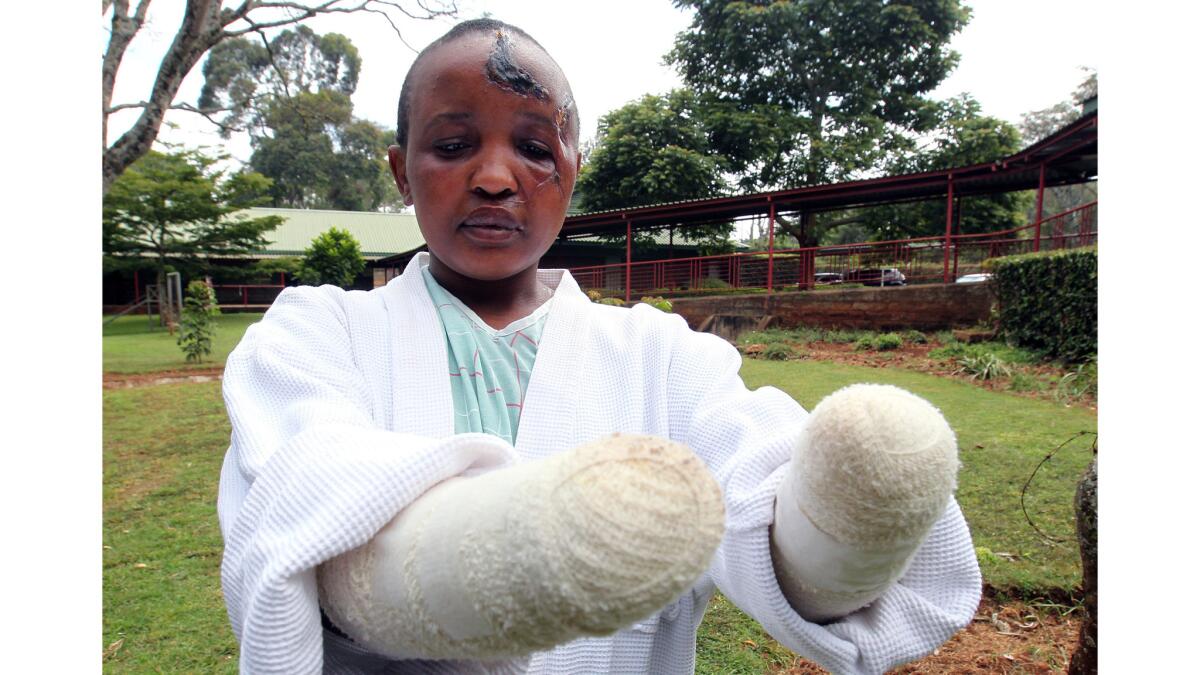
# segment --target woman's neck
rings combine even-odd
[[[549,299],[553,293],[549,288],[537,280],[537,270],[535,266],[506,279],[487,281],[482,281],[466,277],[453,270],[431,254],[429,264],[430,273],[439,284],[471,309],[486,323],[493,328],[502,329],[513,322],[530,314]]]

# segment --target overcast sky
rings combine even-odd
[[[663,55],[671,49],[676,34],[688,26],[690,13],[675,9],[669,0],[608,0],[604,2],[570,2],[563,0],[459,0],[460,18],[475,18],[485,13],[523,28],[542,43],[563,68],[572,84],[583,122],[582,136],[593,137],[599,116],[647,93],[662,93],[680,84],[673,70],[662,64]],[[974,17],[951,44],[962,56],[959,67],[933,94],[941,99],[967,91],[981,103],[984,113],[1016,123],[1024,112],[1047,107],[1067,98],[1084,76],[1081,67],[1097,67],[1099,41],[1093,4],[1079,0],[968,0]],[[403,78],[415,55],[379,16],[361,15],[319,17],[307,23],[318,32],[340,32],[351,38],[364,61],[354,101],[355,115],[394,129],[396,101]],[[141,31],[124,58],[116,86],[113,103],[145,100],[160,59],[180,23],[182,2],[152,3],[148,26]],[[250,149],[244,139],[230,143],[221,140],[210,124],[192,113],[172,110],[166,119],[180,128],[164,128],[159,139],[189,145],[222,146],[237,159],[248,160]],[[453,19],[412,21],[402,25],[406,41],[418,50],[446,31]],[[178,100],[195,103],[203,82],[199,63],[185,81]],[[137,117],[132,110],[110,121],[110,142]]]

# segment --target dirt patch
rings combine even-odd
[[[1075,612],[1063,615],[1056,611],[1037,608],[1015,601],[1001,604],[985,596],[972,623],[927,657],[890,671],[891,675],[952,675],[973,673],[1004,674],[1045,674],[1065,672],[1077,640],[1080,622]],[[827,673],[824,669],[809,662],[799,660],[790,668],[779,672],[788,675],[810,675]]]
[[[199,368],[183,370],[161,371],[146,373],[103,373],[103,385],[105,389],[138,387],[185,382],[208,382],[222,379],[223,367],[213,367],[211,368]]]

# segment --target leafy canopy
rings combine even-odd
[[[254,151],[249,165],[272,179],[271,204],[276,207],[369,210],[399,206],[399,196],[392,185],[385,157],[391,134],[375,123],[354,117],[350,96],[355,90],[362,61],[348,37],[335,33],[320,35],[305,26],[279,33],[267,46],[244,38],[230,39],[213,48],[204,66],[205,82],[198,104],[202,107],[227,107],[230,111],[222,122],[226,131],[247,126]]]
[[[1023,146],[1020,131],[1013,125],[998,118],[982,115],[980,104],[967,94],[942,102],[939,125],[928,135],[926,147],[897,155],[888,165],[888,172],[894,174],[932,171],[993,161],[1017,153]],[[863,221],[876,239],[883,240],[944,234],[946,225],[946,199],[940,198],[920,202],[877,206],[867,210]],[[1028,192],[1007,192],[998,194],[964,197],[957,199],[957,211],[953,214],[956,233],[983,233],[1017,227],[1025,224],[1032,197]]]
[[[190,272],[213,268],[211,258],[237,256],[267,245],[266,234],[283,222],[279,216],[252,218],[237,212],[264,203],[271,181],[259,173],[241,171],[229,175],[213,167],[217,160],[193,150],[168,153],[151,151],[132,165],[113,183],[103,202],[103,252],[117,260],[135,261],[151,258],[161,280],[168,265]]]
[[[728,187],[722,176],[724,164],[720,156],[710,150],[705,125],[696,110],[695,94],[685,89],[677,89],[664,96],[648,95],[604,115],[598,126],[596,142],[575,187],[580,194],[580,207],[587,212],[717,196],[727,193]],[[681,229],[681,238],[711,245],[725,240],[733,227],[727,223]],[[652,231],[638,231],[639,245],[649,245]]]
[[[344,288],[350,287],[358,274],[365,268],[366,263],[361,254],[359,243],[350,232],[344,229],[333,227],[314,238],[304,253],[298,276],[301,282],[310,285],[332,284]]]
[[[728,159],[741,189],[747,191],[816,184],[847,179],[859,172],[875,169],[893,150],[911,147],[911,133],[926,131],[936,120],[937,107],[926,97],[955,67],[959,56],[949,48],[949,40],[966,25],[971,11],[957,0],[929,0],[902,4],[876,0],[756,0],[736,3],[722,0],[674,0],[677,7],[694,9],[692,25],[679,35],[667,59],[700,97],[714,149]]]

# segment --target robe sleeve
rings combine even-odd
[[[286,289],[260,322],[251,327],[226,363],[223,392],[232,427],[231,443],[222,466],[217,508],[225,544],[221,574],[230,622],[240,645],[241,672],[318,673],[322,667],[322,636],[315,570],[320,563],[365,543],[405,506],[436,483],[452,476],[495,468],[512,462],[516,455],[506,441],[483,434],[467,434],[438,439],[387,431],[375,418],[376,403],[354,355],[348,324],[344,291],[329,287]],[[364,367],[386,367],[386,354]]]
[[[769,543],[776,491],[790,465],[791,454],[808,413],[784,392],[768,386],[750,392],[739,377],[740,355],[725,341],[711,335],[691,332],[679,319],[668,374],[672,437],[688,444],[705,460],[723,489],[727,510],[726,533],[710,572],[721,591],[783,645],[837,673],[878,673],[928,654],[969,623],[977,607],[981,592],[981,577],[966,523],[954,499],[923,541],[906,575],[870,606],[827,624],[809,623],[793,610],[781,591],[773,569]]]

